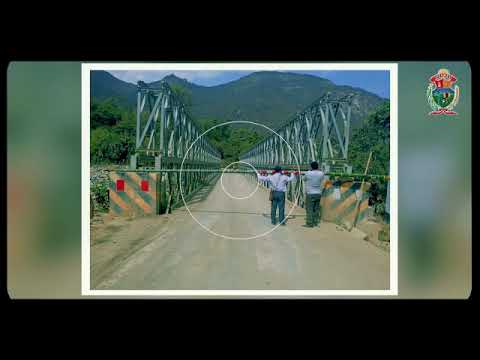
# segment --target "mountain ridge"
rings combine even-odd
[[[360,125],[362,121],[377,105],[388,100],[363,89],[344,85],[337,85],[327,79],[307,74],[300,74],[288,72],[266,71],[258,71],[229,82],[212,86],[199,85],[171,74],[167,75],[161,80],[149,82],[148,85],[155,86],[162,81],[185,88],[191,95],[192,103],[191,110],[192,116],[200,121],[204,119],[218,119],[222,121],[243,120],[257,122],[272,128],[277,129],[294,116],[294,114],[302,110],[325,93],[330,92],[338,96],[344,96],[350,93],[356,94],[356,105],[352,110],[352,124],[355,128]],[[119,79],[105,71],[91,71],[91,97],[101,100],[110,97],[118,97],[124,106],[132,108],[136,107],[136,96],[137,86],[131,83]]]

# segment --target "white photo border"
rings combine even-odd
[[[301,298],[344,297],[375,297],[398,296],[398,63],[289,63],[173,63],[169,63],[82,63],[81,81],[82,105],[82,238],[81,271],[81,296],[119,297],[196,298],[286,298],[292,297]],[[204,71],[208,70],[225,71],[329,71],[372,70],[389,71],[390,77],[390,259],[390,289],[380,290],[96,290],[90,288],[90,110],[90,72],[97,70],[141,70],[174,71]]]

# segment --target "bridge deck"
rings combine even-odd
[[[183,206],[169,215],[144,217],[132,220],[116,219],[101,229],[92,232],[91,262],[92,272],[91,282],[94,289],[170,289],[276,289],[389,289],[389,257],[387,253],[362,240],[360,234],[354,230],[350,233],[340,229],[333,223],[322,223],[320,228],[303,228],[305,212],[300,207],[294,210],[287,226],[280,226],[269,234],[256,239],[242,240],[225,239],[214,235],[201,228]],[[260,186],[254,195],[244,200],[231,199],[224,191],[219,180],[198,193],[188,204],[192,214],[205,226],[217,233],[235,237],[247,237],[265,233],[274,226],[270,225],[268,191]],[[234,197],[243,197],[255,190],[256,184],[241,174],[226,174],[223,180],[224,188]],[[290,210],[288,203],[285,212]]]

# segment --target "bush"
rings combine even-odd
[[[369,205],[373,206],[374,210],[374,213],[381,216],[385,215],[386,206],[385,202],[386,200],[387,186],[387,182],[372,182],[371,187],[369,190],[370,195],[369,200]]]
[[[129,155],[134,152],[134,139],[128,135],[120,134],[103,127],[92,130],[91,137],[91,143],[90,150],[92,163],[96,164],[109,163],[125,163],[128,159]]]
[[[114,98],[110,98],[103,101],[99,101],[93,100],[91,106],[91,128],[94,129],[101,126],[112,126],[116,124],[120,121],[122,111],[118,100]]]
[[[123,164],[127,163],[129,158],[135,151],[135,143],[136,115],[134,111],[120,107],[118,99],[113,98],[100,101],[93,99],[91,109],[91,144],[90,148],[91,162],[94,164]]]
[[[108,186],[106,182],[102,181],[98,182],[91,182],[91,192],[93,199],[95,203],[101,211],[108,211],[109,207],[109,197]]]

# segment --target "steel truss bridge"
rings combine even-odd
[[[240,160],[250,163],[255,166],[271,168],[276,164],[280,164],[294,169],[297,165],[304,166],[315,160],[320,162],[323,170],[327,172],[333,170],[350,173],[352,168],[347,164],[350,133],[352,100],[353,95],[340,98],[335,98],[327,93],[301,112],[297,114],[289,121],[279,129],[275,130],[277,134],[273,134],[268,137],[241,156]]]
[[[308,169],[311,161],[317,161],[325,173],[332,175],[341,175],[352,174],[352,168],[348,163],[348,151],[350,135],[351,117],[353,94],[341,97],[334,97],[331,93],[327,93],[297,114],[285,124],[268,137],[240,156],[240,160],[249,163],[257,168],[272,169],[276,164],[292,171]],[[299,205],[304,206],[304,198],[303,183],[300,177],[300,181],[295,181],[288,187],[287,198],[292,201],[299,195]]]
[[[164,212],[170,212],[175,205],[181,202],[180,185],[186,199],[201,187],[209,183],[223,171],[220,166],[221,156],[219,152],[202,133],[190,116],[180,98],[166,82],[161,82],[159,87],[153,88],[142,82],[138,82],[136,128],[136,153],[131,157],[130,166],[132,170],[152,171],[161,173],[160,191],[161,203],[166,204]],[[292,171],[308,169],[310,162],[315,160],[319,162],[323,171],[334,177],[345,176],[357,179],[366,178],[361,174],[352,174],[352,168],[348,163],[348,154],[353,94],[339,98],[327,93],[288,121],[273,133],[240,156],[240,160],[248,163],[258,169],[272,169],[276,164]],[[299,181],[292,182],[287,192],[288,199],[292,201],[299,195],[299,205],[304,206],[303,183],[300,177]],[[235,172],[255,176],[254,170],[241,164],[225,172]]]
[[[136,132],[136,152],[131,158],[130,165],[131,169],[153,170],[161,173],[160,189],[161,204],[165,204],[161,212],[171,212],[173,206],[181,201],[180,187],[186,199],[201,187],[209,183],[212,177],[218,176],[218,172],[206,172],[202,170],[218,170],[220,166],[221,156],[218,150],[204,137],[200,137],[202,133],[190,116],[180,98],[166,82],[161,82],[159,87],[153,88],[139,81],[137,97]],[[183,162],[185,172],[179,173]]]

